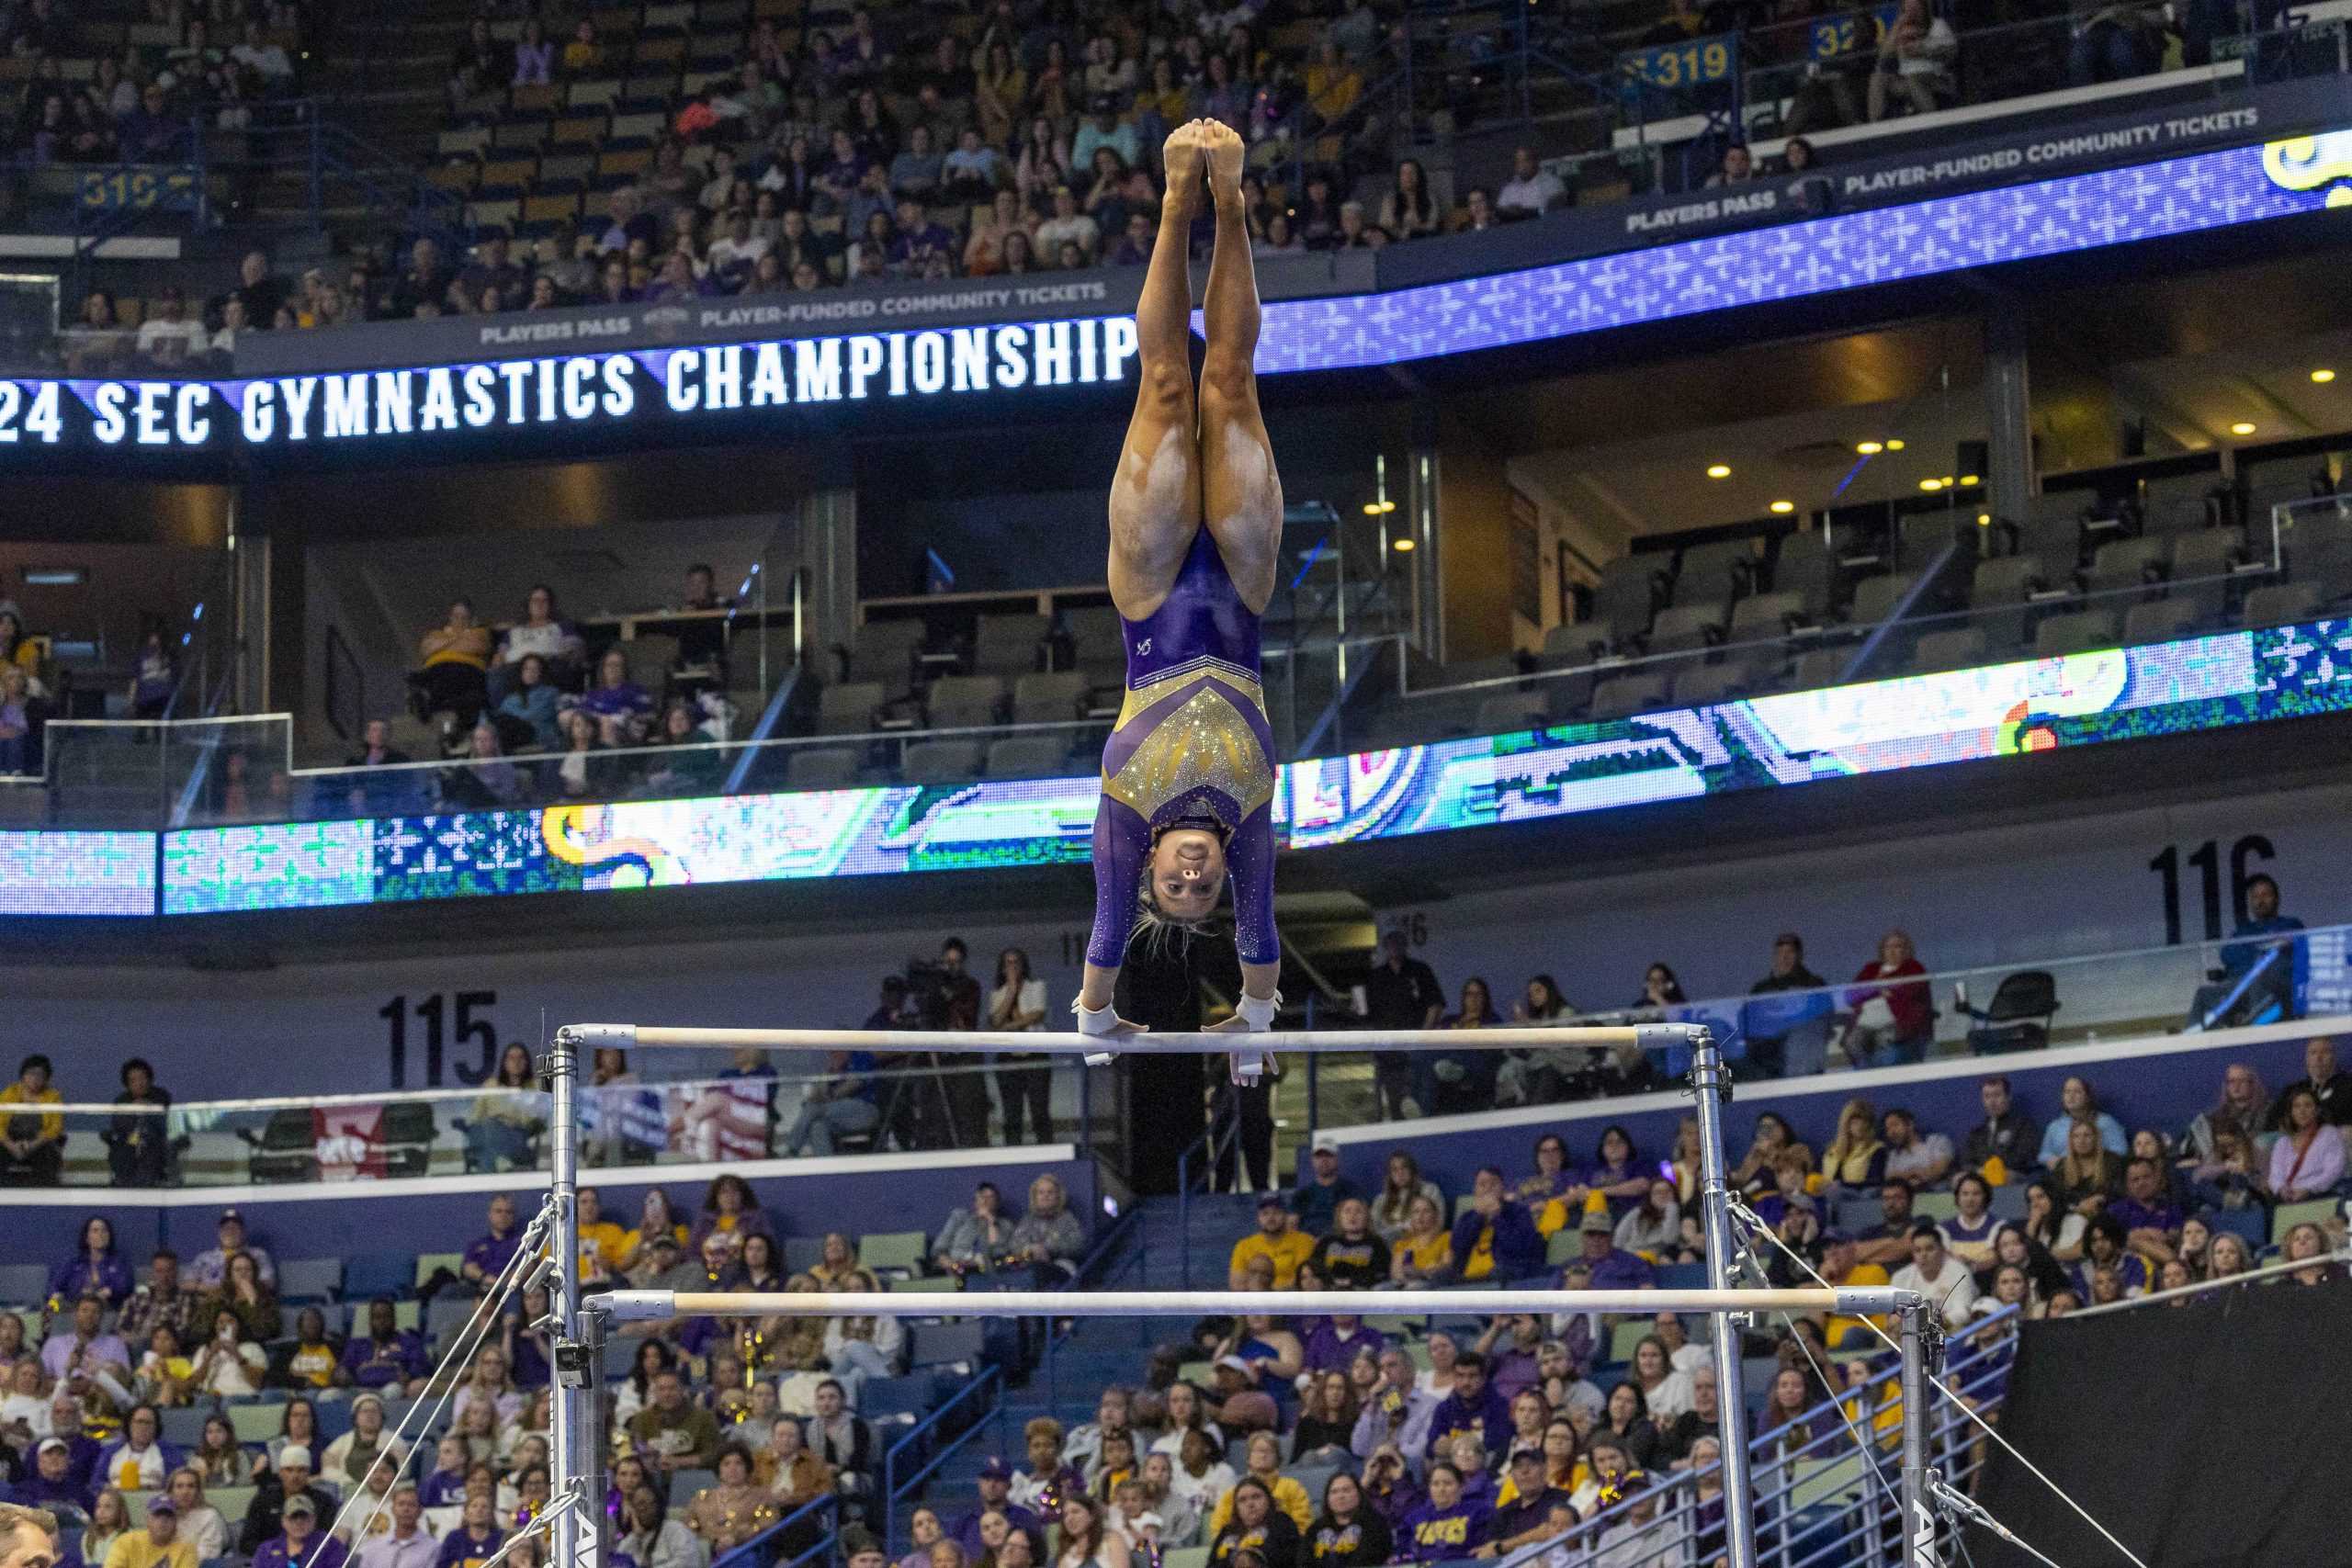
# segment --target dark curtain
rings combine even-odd
[[[2163,1305],[2027,1325],[1999,1426],[2004,1435],[2153,1568],[2271,1568],[2352,1563],[2341,1515],[2346,1458],[2352,1450],[2352,1283],[2337,1280],[2312,1288],[2287,1283],[2239,1287],[2177,1308]],[[1995,1448],[1979,1499],[2021,1539],[2069,1568],[2122,1562],[2120,1555],[2051,1491]],[[2030,1557],[1972,1529],[1968,1542],[1981,1568],[2030,1568]]]
[[[1129,1180],[1138,1195],[1173,1194],[1180,1157],[1204,1130],[1204,1095],[1206,1080],[1202,1057],[1150,1055],[1119,1058],[1127,1082]],[[1238,965],[1230,936],[1213,931],[1165,945],[1140,939],[1130,946],[1117,983],[1119,1015],[1154,1032],[1197,1031],[1204,1021],[1203,983],[1208,981],[1228,996],[1238,994]]]

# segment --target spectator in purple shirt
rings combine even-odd
[[[1386,1337],[1364,1325],[1360,1314],[1335,1314],[1319,1324],[1306,1337],[1303,1348],[1303,1367],[1308,1371],[1348,1371],[1359,1354],[1369,1353],[1376,1357],[1387,1345]]]
[[[479,1292],[486,1292],[514,1258],[520,1242],[514,1200],[503,1193],[493,1196],[488,1206],[489,1233],[471,1243],[464,1251],[460,1271],[465,1281]]]
[[[118,1256],[111,1224],[103,1217],[93,1216],[85,1222],[75,1253],[52,1269],[50,1281],[50,1295],[70,1301],[86,1294],[96,1294],[106,1303],[119,1305],[130,1295],[132,1285],[129,1270]]]
[[[252,1568],[343,1568],[346,1554],[345,1547],[319,1527],[317,1506],[307,1492],[297,1492],[285,1505],[281,1532],[261,1542],[252,1555]]]
[[[2165,1191],[2164,1173],[2154,1160],[2137,1156],[2125,1166],[2125,1195],[2110,1203],[2107,1212],[2123,1224],[2130,1248],[2167,1258],[2177,1247],[2185,1215]]]
[[[1001,1513],[1013,1529],[1042,1540],[1044,1532],[1036,1515],[1032,1510],[1010,1501],[1009,1494],[1014,1470],[1002,1457],[991,1457],[983,1466],[976,1481],[978,1505],[958,1521],[951,1538],[964,1550],[967,1562],[978,1562],[986,1550],[980,1535],[982,1517],[991,1512]]]
[[[2127,1250],[2128,1233],[2122,1222],[2111,1213],[2103,1213],[2091,1217],[2085,1233],[2083,1258],[2070,1271],[2071,1286],[2080,1300],[2087,1304],[2094,1299],[2092,1286],[2096,1277],[2101,1270],[2112,1270],[2118,1276],[2124,1296],[2137,1296],[2149,1289],[2149,1272],[2144,1259]]]
[[[345,1344],[338,1381],[360,1388],[413,1393],[420,1391],[429,1371],[421,1337],[415,1331],[396,1328],[397,1307],[390,1297],[379,1297],[370,1302],[368,1310],[368,1333],[352,1336]]]
[[[1513,1399],[1521,1391],[1537,1385],[1542,1380],[1537,1356],[1542,1343],[1542,1326],[1532,1315],[1516,1314],[1493,1320],[1476,1348],[1488,1359],[1488,1380],[1505,1399]]]
[[[492,1497],[481,1495],[469,1495],[464,1506],[460,1524],[445,1538],[435,1560],[436,1568],[474,1568],[494,1555],[504,1543],[505,1536],[497,1527]],[[254,1568],[264,1568],[257,1556]]]
[[[241,1252],[254,1259],[260,1284],[275,1289],[276,1276],[274,1262],[267,1249],[249,1240],[240,1211],[233,1208],[224,1210],[219,1217],[216,1247],[197,1255],[187,1267],[182,1281],[185,1287],[198,1293],[217,1292],[226,1283],[229,1259]]]
[[[1509,1402],[1487,1382],[1486,1358],[1474,1351],[1465,1351],[1455,1359],[1453,1393],[1439,1403],[1429,1422],[1429,1438],[1425,1454],[1430,1460],[1442,1459],[1454,1438],[1465,1432],[1476,1436],[1489,1452],[1504,1452],[1513,1430]]]
[[[1650,1289],[1656,1285],[1654,1267],[1637,1254],[1614,1247],[1614,1224],[1604,1211],[1590,1211],[1584,1214],[1579,1225],[1582,1249],[1579,1259],[1589,1269],[1589,1289],[1606,1291]]]
[[[961,248],[955,232],[929,219],[922,202],[907,196],[897,204],[898,237],[891,248],[890,258],[895,267],[906,276],[920,276],[933,254],[957,258]]]
[[[53,1437],[42,1439],[37,1447],[33,1471],[8,1489],[6,1500],[25,1506],[86,1514],[94,1502],[87,1482],[74,1478],[71,1446],[63,1439]]]
[[[102,1330],[106,1302],[96,1293],[85,1293],[76,1300],[71,1327],[50,1337],[41,1348],[40,1360],[44,1370],[52,1379],[96,1378],[110,1367],[118,1377],[127,1375],[133,1360],[120,1337]]]

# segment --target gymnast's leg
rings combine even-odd
[[[1178,128],[1166,141],[1163,155],[1168,182],[1161,220],[1137,305],[1137,396],[1109,496],[1110,549],[1108,581],[1115,606],[1128,619],[1142,619],[1162,603],[1201,525],[1200,475],[1195,435],[1197,415],[1189,357],[1191,302],[1187,250],[1191,218],[1202,193],[1204,155],[1199,121]]]
[[[1216,243],[1204,306],[1206,349],[1200,378],[1200,444],[1204,519],[1241,598],[1253,612],[1262,612],[1275,587],[1283,507],[1281,486],[1258,398],[1253,363],[1261,322],[1240,183],[1245,150],[1241,138],[1220,121],[1200,121],[1207,152],[1210,196],[1216,211]]]

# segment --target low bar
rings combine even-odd
[[[1657,1023],[1615,1026],[1489,1028],[1481,1030],[1329,1031],[1228,1033],[1207,1032],[1091,1036],[1073,1032],[948,1032],[885,1030],[698,1028],[607,1023],[574,1023],[560,1031],[575,1049],[712,1048],[945,1052],[1015,1052],[1062,1055],[1224,1054],[1240,1048],[1270,1053],[1356,1053],[1370,1049],[1495,1050],[1629,1046],[1646,1050],[1691,1045],[1708,1029],[1704,1023]]]
[[[1195,1316],[1210,1314],[1484,1315],[1586,1311],[1625,1313],[1751,1311],[1875,1315],[1894,1313],[1917,1293],[1873,1286],[1855,1289],[1582,1291],[1176,1292],[986,1291],[959,1293],[774,1292],[616,1291],[595,1297],[616,1322],[656,1321],[685,1316],[1025,1316],[1029,1317]]]

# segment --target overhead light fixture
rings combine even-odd
[[[1795,510],[1794,503],[1787,500],[1776,500],[1770,503],[1770,511],[1776,514],[1788,514]]]
[[[1363,513],[1368,516],[1376,516],[1381,514],[1381,506],[1377,501],[1364,503],[1363,507]]]
[[[2257,427],[2254,423],[2246,421],[2239,421],[2232,423],[2229,428],[2231,433],[2235,435],[2244,436],[2255,434]]]
[[[2336,378],[2336,372],[2331,368],[2315,368],[2310,372],[2310,379],[2315,384],[2326,384],[2334,381]]]
[[[1884,450],[1883,444],[1877,441],[1865,441],[1858,444],[1856,449],[1859,454],[1865,457],[1877,455]]]
[[[1976,519],[1977,525],[1981,526],[1989,526],[1991,520],[1990,513],[1979,513]]]
[[[55,587],[78,586],[87,581],[87,570],[80,567],[40,567],[28,566],[20,570],[21,580],[28,586]]]
[[[1410,553],[1416,548],[1416,542],[1410,536],[1401,536],[1392,542],[1392,548],[1398,553]]]
[[[1918,487],[1921,491],[1931,492],[1940,491],[1948,482],[1940,478],[1923,478],[1918,482]]]
[[[1962,487],[1974,487],[1981,483],[1981,477],[1973,474],[1962,475],[1958,482]]]
[[[1889,451],[1900,451],[1905,449],[1905,442],[1899,438],[1890,438],[1885,444],[1885,449]]]
[[[1712,479],[1722,479],[1730,477],[1732,470],[1727,464],[1716,463],[1709,466],[1704,472]]]

